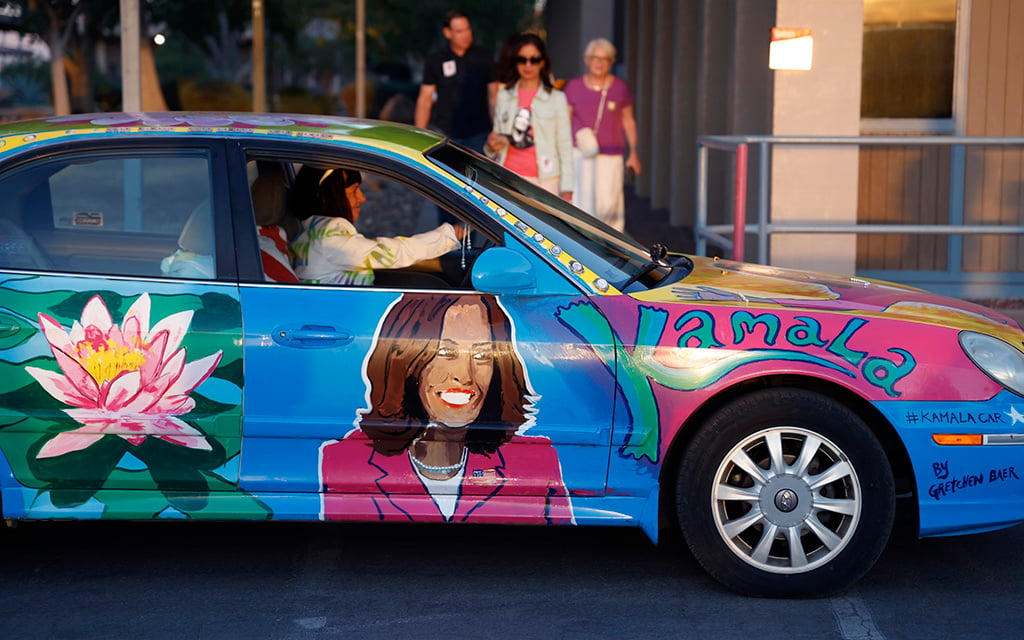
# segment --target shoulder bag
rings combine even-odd
[[[593,128],[588,127],[584,127],[578,130],[575,135],[575,145],[583,157],[588,158],[597,155],[599,151],[599,145],[596,132],[599,128],[603,113],[608,88],[606,85],[602,90],[600,103],[595,123]]]

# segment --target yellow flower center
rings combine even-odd
[[[115,378],[124,371],[135,371],[142,367],[146,360],[145,354],[134,347],[107,339],[95,332],[91,332],[87,330],[85,339],[77,343],[78,361],[99,385],[103,384]]]

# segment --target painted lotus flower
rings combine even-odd
[[[37,458],[49,458],[84,449],[108,435],[116,435],[137,446],[149,436],[192,449],[211,450],[211,445],[203,434],[177,417],[189,413],[196,403],[188,394],[212,374],[221,359],[222,351],[186,364],[186,350],[180,344],[191,323],[193,311],[185,311],[168,316],[150,328],[150,298],[145,292],[131,305],[120,326],[115,324],[102,298],[95,296],[86,304],[80,321],[75,321],[69,333],[53,318],[41,312],[38,317],[41,329],[56,359],[60,373],[29,366],[25,368],[52,397],[74,407],[63,411],[83,426],[57,435],[40,449]]]

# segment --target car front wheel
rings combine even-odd
[[[894,484],[887,458],[873,433],[850,409],[824,396],[802,389],[767,389],[746,395],[714,413],[698,431],[681,463],[676,492],[679,523],[692,553],[710,574],[731,589],[749,595],[777,597],[820,597],[850,585],[867,571],[881,554],[891,531],[894,513]]]

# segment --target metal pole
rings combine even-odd
[[[122,80],[122,109],[127,112],[137,112],[142,110],[141,69],[140,60],[141,28],[139,8],[139,0],[120,0],[121,54]]]
[[[966,218],[964,209],[965,205],[966,170],[966,149],[964,145],[953,145],[951,149],[949,210],[948,225],[963,226]],[[950,235],[947,241],[947,259],[946,272],[950,277],[963,272],[963,251],[964,237],[956,235]]]
[[[734,193],[734,236],[733,259],[737,261],[743,261],[745,256],[746,210],[747,177],[748,167],[748,145],[744,143],[737,146],[736,151]]]
[[[253,47],[252,51],[253,61],[252,73],[253,99],[253,104],[252,108],[254,112],[263,112],[267,110],[266,87],[265,40],[265,22],[263,0],[252,0],[252,13]]]
[[[708,148],[702,144],[698,144],[697,171],[697,192],[696,215],[696,254],[706,256],[707,242],[703,232],[707,226],[707,180]]]
[[[366,91],[365,68],[366,64],[365,47],[365,0],[357,0],[356,7],[356,116],[362,118],[366,117]]]
[[[770,152],[769,145],[762,141],[759,145],[758,204],[758,246],[757,263],[762,264],[768,264],[768,233],[767,229],[769,208],[769,174]]]

